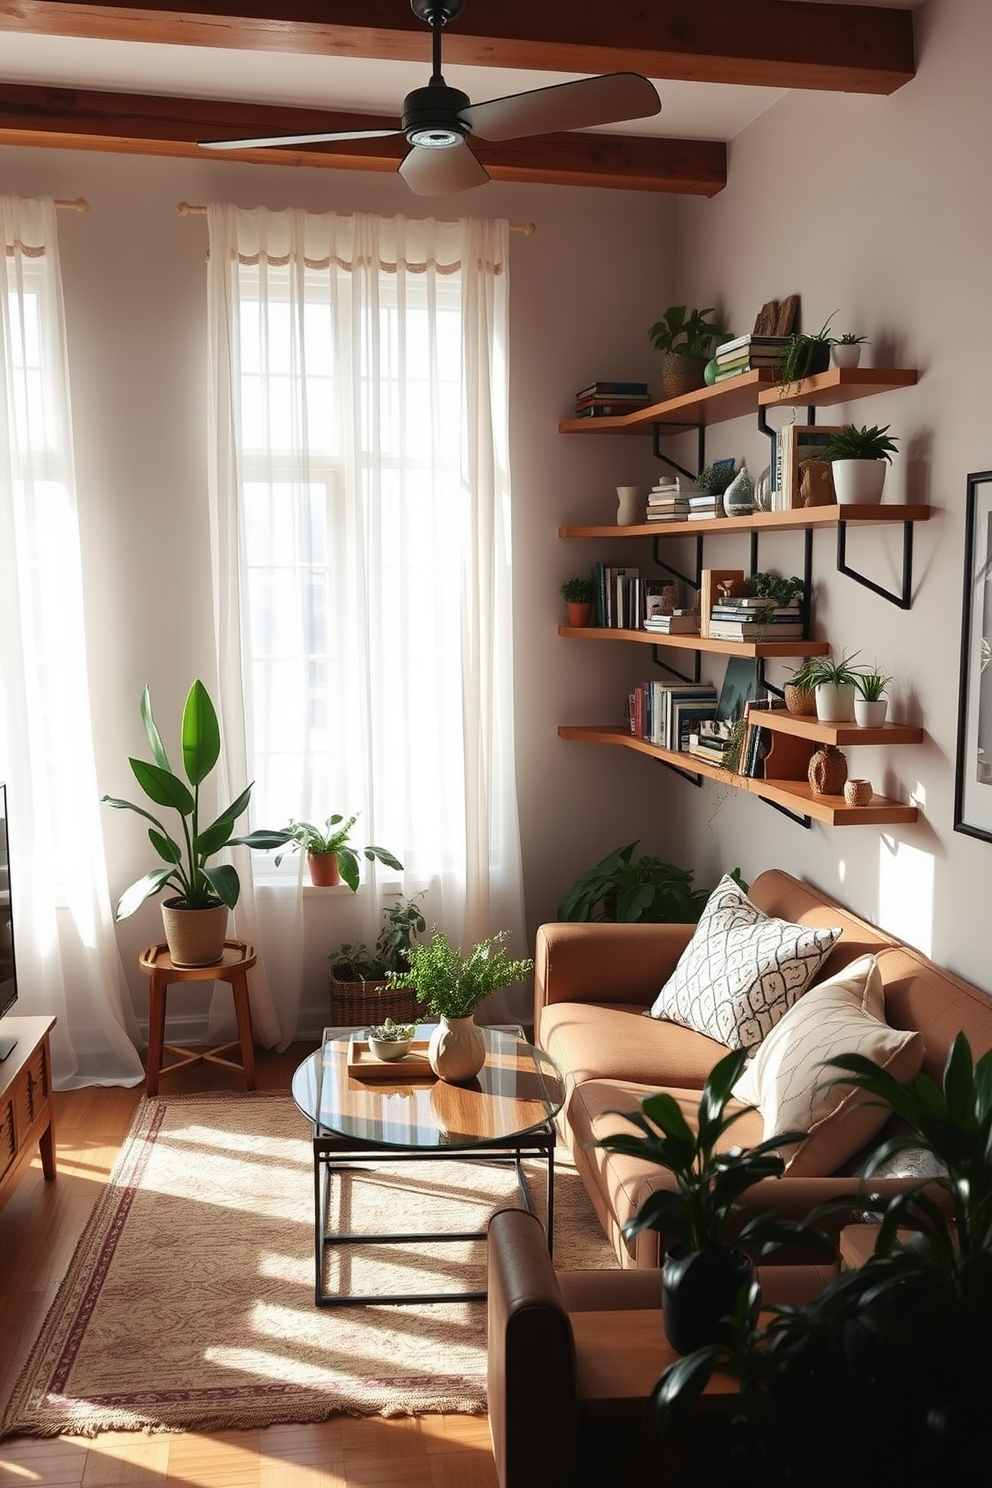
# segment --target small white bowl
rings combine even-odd
[[[378,1059],[385,1062],[391,1062],[400,1059],[408,1053],[413,1043],[413,1039],[385,1041],[369,1038],[368,1042],[371,1053]]]

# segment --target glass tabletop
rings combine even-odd
[[[448,1146],[463,1147],[498,1143],[545,1126],[562,1106],[565,1092],[564,1079],[551,1057],[515,1034],[483,1026],[487,1061],[475,1079],[457,1086],[432,1078],[405,1078],[399,1070],[396,1077],[366,1081],[355,1077],[348,1069],[349,1043],[364,1036],[364,1030],[326,1041],[296,1069],[291,1091],[298,1107],[314,1125],[314,1139],[322,1135],[343,1136],[381,1146],[408,1149],[431,1149]],[[417,1038],[429,1038],[432,1026],[420,1026]]]

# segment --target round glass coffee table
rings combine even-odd
[[[331,1246],[424,1241],[443,1242],[485,1238],[485,1231],[375,1234],[333,1231],[328,1222],[332,1175],[365,1165],[373,1154],[391,1163],[450,1159],[514,1164],[524,1206],[534,1213],[523,1164],[527,1157],[547,1162],[546,1231],[550,1250],[553,1241],[554,1119],[564,1100],[565,1081],[551,1057],[513,1032],[485,1027],[486,1063],[474,1080],[456,1086],[435,1079],[423,1059],[420,1066],[365,1066],[364,1030],[325,1030],[324,1042],[295,1070],[291,1090],[296,1104],[312,1125],[315,1219],[315,1301],[318,1306],[449,1301],[485,1297],[485,1291],[378,1294],[330,1293],[324,1284],[325,1254]],[[421,1025],[417,1042],[426,1040],[433,1028]]]

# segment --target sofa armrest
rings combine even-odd
[[[696,927],[692,924],[590,923],[556,922],[542,925],[537,932],[535,959],[535,1028],[539,1027],[540,1011],[546,1005],[557,1002],[628,1003],[649,1007],[673,970]]]

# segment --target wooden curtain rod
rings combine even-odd
[[[205,215],[207,210],[205,205],[192,204],[182,200],[177,205],[177,210],[180,216]],[[531,221],[520,223],[509,223],[510,231],[522,233],[526,236],[532,236],[536,231],[536,224]]]
[[[87,212],[90,206],[89,201],[81,197],[71,200],[55,199],[54,204],[57,209],[69,210],[81,213]]]

